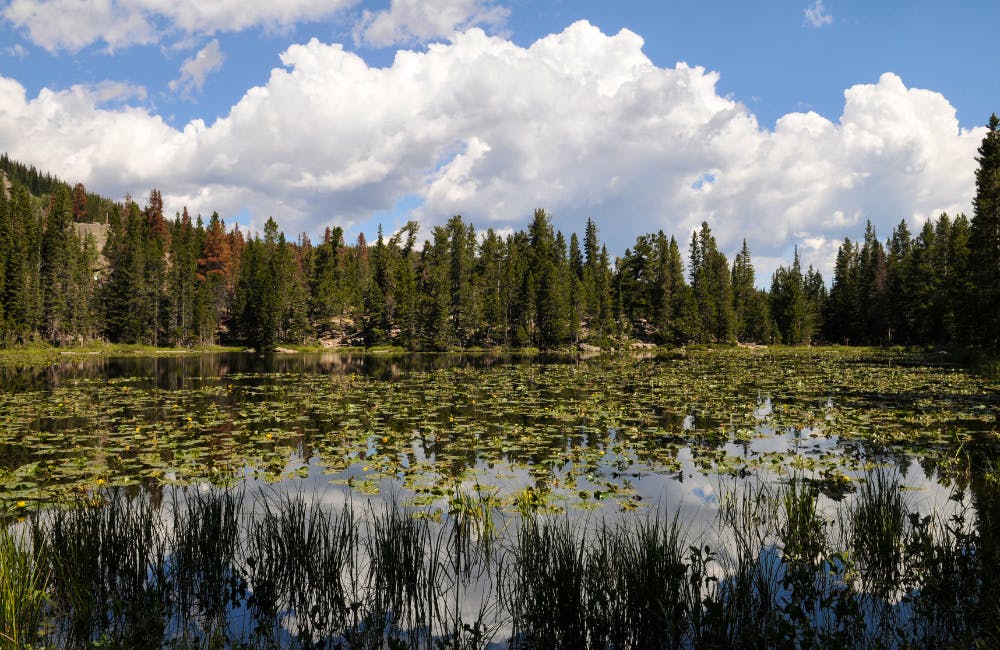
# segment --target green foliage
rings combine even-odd
[[[0,531],[0,648],[9,649],[32,647],[38,640],[45,612],[46,598],[45,588],[48,581],[43,562],[24,540],[6,528]]]
[[[71,510],[52,510],[30,522],[36,556],[7,533],[0,534],[0,646],[95,647],[344,647],[483,647],[500,642],[516,648],[787,647],[974,646],[997,635],[991,558],[996,530],[969,531],[963,513],[944,523],[869,493],[841,528],[816,508],[816,491],[799,483],[778,489],[759,483],[744,486],[745,496],[725,492],[713,536],[736,541],[733,553],[691,537],[674,512],[653,512],[644,517],[586,520],[557,515],[517,515],[495,528],[489,496],[455,493],[451,511],[438,520],[425,510],[407,510],[397,503],[331,506],[322,496],[214,489],[175,496],[157,507],[146,497],[129,499],[105,490]],[[900,484],[888,480],[876,490],[898,495]],[[894,583],[886,583],[880,566],[892,566]]]
[[[970,225],[969,248],[970,268],[974,292],[970,297],[974,312],[975,328],[972,333],[974,341],[995,349],[1000,349],[1000,119],[993,113],[987,125],[987,133],[978,150],[976,178],[976,194],[973,201],[974,216]]]

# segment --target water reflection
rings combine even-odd
[[[783,481],[792,473],[810,481],[832,502],[848,500],[858,480],[874,465],[892,465],[919,490],[943,494],[965,487],[973,473],[962,470],[961,458],[939,451],[946,442],[891,445],[856,425],[888,410],[899,419],[897,439],[937,404],[928,400],[934,376],[949,383],[938,410],[949,425],[971,420],[970,433],[987,426],[999,400],[996,394],[965,386],[936,367],[919,376],[920,390],[883,395],[886,408],[872,406],[872,391],[849,391],[830,383],[831,370],[810,362],[790,372],[785,385],[766,378],[772,359],[749,372],[711,360],[675,362],[481,354],[370,355],[327,353],[262,355],[239,353],[76,359],[39,371],[2,370],[4,431],[0,441],[0,499],[8,504],[25,500],[38,504],[103,484],[128,485],[155,492],[164,484],[208,481],[227,485],[252,480],[293,484],[303,477],[370,496],[388,482],[418,506],[439,502],[457,488],[494,490],[509,509],[527,501],[544,510],[628,511],[667,499],[672,507],[716,508],[719,481]],[[980,457],[964,461],[983,468],[996,445],[961,445],[982,450]],[[811,371],[825,383],[826,396],[812,386]]]

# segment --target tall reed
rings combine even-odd
[[[5,529],[0,531],[0,649],[29,647],[36,642],[43,617],[46,598],[45,589],[47,575],[35,551],[27,547],[24,538]]]
[[[894,474],[875,471],[834,517],[813,483],[798,476],[778,487],[760,483],[722,497],[715,531],[693,538],[674,512],[602,521],[564,515],[502,515],[489,495],[453,495],[447,512],[413,512],[391,499],[383,505],[326,505],[321,497],[265,491],[251,499],[240,489],[177,492],[159,512],[149,500],[109,489],[68,509],[53,509],[33,516],[23,540],[8,531],[0,535],[0,644],[82,647],[486,648],[494,643],[514,648],[629,649],[691,647],[967,647],[999,640],[996,577],[1000,555],[1000,509],[995,488],[977,485],[969,508],[949,518],[911,513]]]

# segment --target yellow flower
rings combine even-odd
[[[99,478],[97,481],[97,485],[100,486],[106,485],[104,484],[106,483],[105,480],[103,478]]]
[[[26,507],[27,506],[27,502],[22,500],[18,500],[20,501],[17,501],[16,506],[17,508],[22,509]]]
[[[265,435],[266,439],[271,440],[273,439],[273,434],[269,433],[268,433]]]

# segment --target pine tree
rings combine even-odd
[[[581,318],[586,325],[593,340],[600,342],[612,333],[613,329],[612,285],[610,265],[606,249],[599,242],[597,225],[588,217],[585,231],[583,251],[583,269],[582,280],[583,304]]]
[[[702,341],[732,341],[735,336],[731,273],[725,256],[718,249],[715,240],[707,223],[703,222],[700,230],[693,233],[690,249],[690,275],[695,304],[700,318],[700,325],[695,335]]]
[[[115,342],[137,343],[147,341],[147,296],[145,268],[146,249],[144,239],[144,220],[136,203],[126,196],[124,214],[116,205],[109,217],[109,234],[103,251],[108,263],[107,277],[101,291],[105,330],[109,339]]]
[[[888,264],[884,247],[878,239],[872,225],[869,221],[866,226],[865,234],[859,257],[859,311],[863,323],[864,343],[886,343],[891,340],[891,325],[889,320],[888,275]]]
[[[912,342],[916,324],[913,319],[912,304],[914,300],[912,283],[913,241],[907,225],[904,219],[895,227],[888,243],[888,253],[886,263],[886,317],[889,327],[889,340],[903,343]]]
[[[418,320],[417,267],[418,260],[415,250],[416,238],[420,225],[415,221],[410,221],[394,235],[389,242],[389,248],[393,253],[393,263],[390,271],[393,277],[394,292],[393,297],[395,326],[399,329],[398,342],[409,349],[414,349],[416,345]]]
[[[216,334],[226,312],[227,285],[230,280],[231,252],[223,221],[216,211],[210,217],[209,225],[203,235],[201,250],[196,262],[197,303],[196,328],[198,340],[202,345],[216,343]]]
[[[446,228],[438,226],[434,228],[431,241],[426,242],[421,256],[419,289],[421,293],[420,308],[420,333],[421,347],[425,349],[446,350],[456,345],[457,341],[451,316],[451,271],[449,234]]]
[[[550,217],[544,210],[538,209],[535,213],[528,233],[530,245],[530,292],[534,300],[533,319],[537,333],[536,343],[543,347],[551,347],[567,342],[569,333],[567,291],[564,280],[569,273],[564,241],[557,242]]]
[[[53,343],[64,344],[69,342],[71,314],[69,296],[71,288],[69,283],[70,277],[67,272],[71,266],[76,240],[70,229],[72,222],[72,203],[68,190],[60,188],[52,196],[48,206],[42,238],[41,255],[41,281],[43,313],[43,333],[46,339]]]
[[[505,293],[503,284],[505,260],[503,240],[492,229],[488,229],[482,242],[477,263],[477,281],[482,302],[482,322],[483,342],[488,345],[505,342],[507,336],[506,327],[507,311],[505,301]]]
[[[78,183],[73,187],[72,202],[73,222],[84,222],[89,221],[88,217],[87,194],[83,183]]]
[[[198,253],[201,248],[201,243],[186,207],[182,214],[178,216],[172,227],[169,273],[167,284],[167,303],[168,309],[166,333],[168,342],[175,345],[191,345],[196,337],[195,314],[197,298]]]
[[[969,252],[972,275],[972,293],[968,302],[973,306],[975,329],[971,332],[974,342],[996,349],[1000,348],[1000,119],[993,113],[987,125],[987,133],[978,150],[976,178],[976,194],[973,201],[974,212],[969,241]]]
[[[799,344],[807,341],[810,334],[806,296],[798,253],[796,249],[792,268],[781,266],[773,273],[770,294],[770,313],[774,319],[781,342],[788,344]]]
[[[249,346],[261,351],[274,349],[288,327],[290,302],[294,293],[293,261],[283,234],[278,232],[277,223],[270,217],[265,224],[263,239],[256,237],[247,241],[242,253],[240,273],[235,300],[236,322],[240,338]]]
[[[475,260],[475,232],[473,227],[464,225],[461,215],[456,215],[449,220],[445,227],[448,240],[449,316],[451,327],[460,345],[465,346],[471,344],[474,339],[479,322],[479,305],[473,281],[473,275]]]
[[[755,274],[746,240],[744,238],[741,249],[734,259],[731,274],[731,281],[733,297],[734,327],[737,339],[741,341],[755,340],[754,333],[753,308],[756,296],[755,279]]]
[[[581,334],[581,325],[584,311],[583,266],[583,258],[577,234],[573,232],[570,237],[568,267],[569,305],[570,339],[575,343],[579,343]]]
[[[145,222],[142,234],[144,248],[143,319],[143,339],[155,346],[161,343],[161,332],[167,329],[169,314],[169,305],[167,293],[167,256],[170,249],[170,240],[169,225],[164,217],[162,197],[158,190],[154,189],[150,192],[149,203],[145,210]]]
[[[834,270],[833,283],[830,291],[825,318],[824,335],[828,340],[848,344],[852,342],[859,343],[866,339],[864,327],[860,313],[860,253],[858,247],[846,237],[838,249]]]

